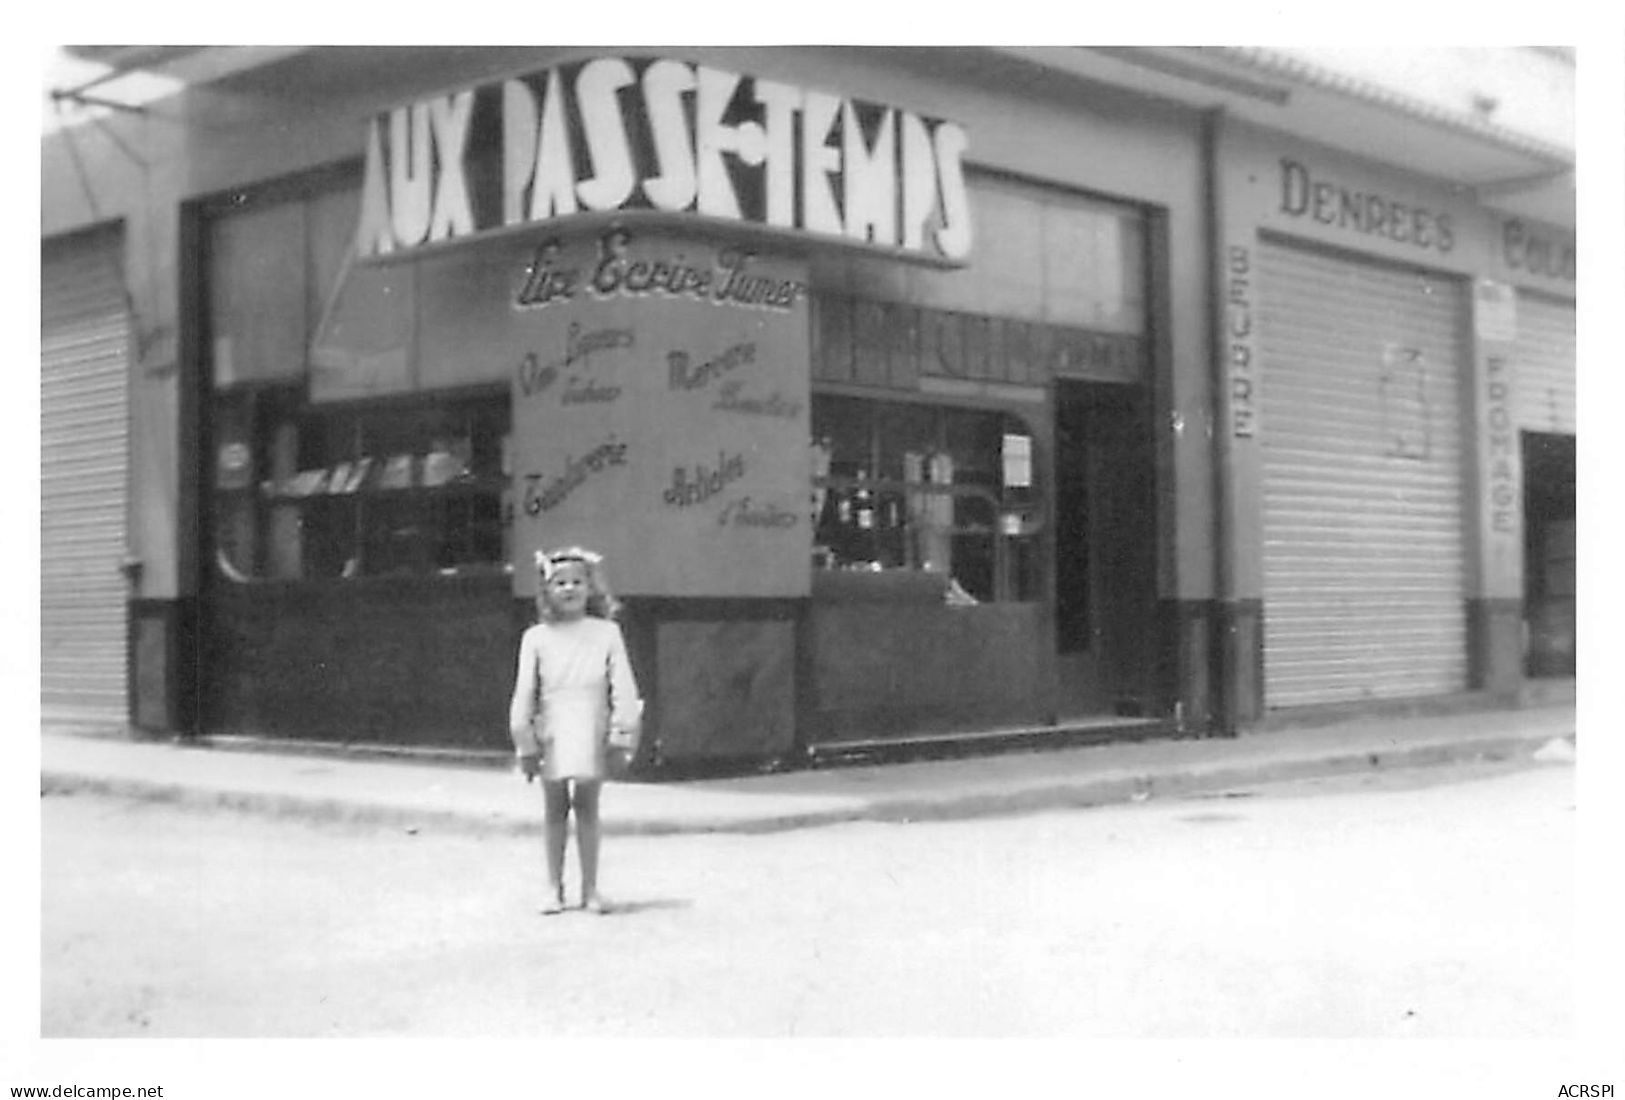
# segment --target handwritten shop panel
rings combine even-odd
[[[807,594],[810,538],[807,502],[808,320],[805,272],[800,265],[732,248],[614,230],[570,242],[550,239],[537,244],[512,297],[526,344],[513,367],[513,462],[517,588],[527,594],[535,587],[530,561],[536,548],[582,543],[606,553],[616,587],[630,594],[684,596],[790,596]]]

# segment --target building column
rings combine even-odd
[[[1521,447],[1513,409],[1516,333],[1516,291],[1511,285],[1481,278],[1475,282],[1472,303],[1474,345],[1470,410],[1472,465],[1469,515],[1474,525],[1467,600],[1471,686],[1495,695],[1515,697],[1523,683],[1523,479]]]

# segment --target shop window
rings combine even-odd
[[[963,267],[942,269],[841,252],[821,253],[812,259],[813,284],[862,298],[909,303],[931,310],[1004,317],[1013,320],[1131,336],[1147,331],[1147,223],[1142,209],[1093,198],[1063,189],[974,172],[967,179],[974,234],[972,255]]]
[[[374,407],[312,406],[295,387],[266,387],[223,394],[216,399],[216,565],[223,576],[234,581],[344,579],[386,575],[433,575],[502,568],[506,562],[508,479],[504,454],[509,417],[507,395]]]
[[[532,347],[533,334],[511,307],[517,283],[534,257],[535,241],[521,238],[483,242],[480,246],[382,261],[361,261],[350,255],[340,265],[333,288],[320,313],[311,344],[311,395],[318,402],[366,399],[452,387],[508,382],[516,365]]]
[[[206,244],[207,325],[211,376],[215,388],[303,380],[309,367],[307,351],[327,302],[336,288],[357,217],[359,189],[346,179],[313,183],[307,191],[291,195],[280,191],[250,196],[235,193],[208,214]]]
[[[1030,430],[1016,417],[999,412],[816,394],[812,402],[813,512],[815,519],[814,569],[852,573],[897,574],[907,572],[940,579],[945,602],[965,604],[1038,598],[1036,539],[1041,525]]]
[[[353,262],[353,236],[359,209],[359,184],[351,173],[332,173],[248,195],[231,194],[205,214],[206,336],[213,396],[209,413],[214,448],[213,562],[220,576],[237,582],[339,580],[395,575],[433,575],[505,568],[509,476],[503,456],[510,415],[506,384],[466,388],[491,376],[442,378],[465,385],[459,394],[416,392],[411,359],[417,296],[418,264],[360,265]]]

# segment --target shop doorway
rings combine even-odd
[[[1576,532],[1575,501],[1576,455],[1574,435],[1525,432],[1521,436],[1524,482],[1525,548],[1524,591],[1526,654],[1526,675],[1536,678],[1574,677],[1576,664]]]
[[[1467,439],[1458,409],[1470,362],[1467,285],[1457,277],[1268,238],[1260,247],[1257,366],[1260,398],[1259,461],[1264,705],[1270,710],[1450,695],[1469,688],[1469,632],[1463,597],[1469,586]]]
[[[1109,714],[1141,716],[1149,712],[1154,659],[1156,554],[1154,467],[1147,396],[1141,387],[1060,380],[1056,390],[1056,584],[1057,710],[1060,719]]]

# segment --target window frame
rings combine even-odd
[[[208,488],[214,498],[211,573],[220,580],[241,585],[304,585],[369,583],[393,579],[501,575],[511,572],[512,478],[507,466],[507,438],[511,430],[511,398],[505,387],[485,386],[343,403],[314,402],[297,383],[253,383],[216,391],[210,413],[217,427],[227,419],[220,409],[228,402],[246,402],[250,411],[237,419],[245,424],[251,468],[244,484],[223,488],[217,471]],[[426,484],[423,465],[435,441],[449,438],[438,426],[460,419],[469,432],[469,467],[437,484]],[[410,513],[421,530],[404,552],[418,561],[417,567],[378,567],[378,517],[392,511]],[[413,419],[422,425],[409,448],[391,447],[392,454],[411,454],[411,486],[387,487],[378,484],[390,454],[368,454],[366,440],[380,431],[413,434]],[[329,541],[340,548],[320,556],[319,561],[352,563],[337,569],[311,565],[313,517],[324,511],[341,516],[328,530],[350,525],[350,536]],[[275,430],[262,411],[267,403],[294,430],[297,460],[278,477],[271,452]],[[274,541],[279,509],[297,529],[297,576],[278,570]],[[333,472],[347,465],[352,472],[360,458],[373,458],[363,481],[347,492],[328,491]],[[249,553],[232,558],[223,534],[228,523],[247,530]],[[488,509],[488,514],[461,525],[446,516],[447,508]],[[320,472],[325,480],[313,491],[295,492],[294,478]],[[352,435],[350,446],[332,446],[334,435]],[[232,509],[230,501],[248,502],[249,509]],[[369,419],[389,425],[367,429]],[[447,546],[456,546],[451,561],[445,557]]]
[[[854,403],[867,409],[868,469],[879,470],[881,418],[878,414],[889,407],[927,412],[932,418],[932,433],[938,449],[945,451],[952,416],[985,417],[997,426],[999,439],[1016,434],[1027,437],[1031,449],[1030,478],[1027,486],[1004,486],[1002,448],[991,455],[991,468],[998,480],[995,484],[913,482],[904,477],[811,472],[811,489],[826,492],[814,515],[815,571],[874,576],[936,572],[915,562],[905,535],[902,564],[875,569],[818,561],[818,549],[827,548],[820,538],[836,492],[867,491],[873,495],[877,514],[887,499],[900,500],[902,516],[910,516],[910,499],[947,500],[953,503],[953,520],[936,530],[951,539],[987,537],[991,590],[969,602],[997,603],[1040,602],[1045,598],[1042,545],[1050,523],[1039,454],[1041,436],[1034,428],[1029,410],[902,392],[877,393],[860,387],[817,385],[812,392],[814,444],[818,439],[820,408],[831,400]],[[989,523],[964,523],[960,502],[986,503],[992,515]],[[950,567],[943,584],[953,589],[948,602],[967,596]],[[1006,526],[1011,516],[1020,518],[1015,531]],[[980,467],[955,463],[956,472]],[[906,521],[890,529],[905,530],[910,526]]]
[[[506,444],[512,429],[511,395],[506,383],[490,382],[322,400],[315,382],[317,343],[343,285],[351,257],[336,252],[327,231],[352,200],[358,211],[363,165],[353,159],[246,188],[229,188],[194,204],[198,387],[205,453],[201,469],[203,574],[214,581],[245,586],[355,584],[508,573],[512,494]],[[267,218],[298,221],[301,231],[277,238],[286,250],[271,261],[299,274],[304,286],[286,298],[300,301],[301,330],[276,340],[278,362],[220,363],[220,338],[254,334],[224,331],[234,317],[253,326],[252,311],[232,313],[231,288],[244,286],[244,274],[223,269],[232,256],[259,267],[266,258],[244,255],[237,246]],[[289,475],[321,468],[329,477],[339,464],[360,457],[368,419],[374,417],[411,436],[413,417],[424,421],[411,445],[413,485],[406,489],[377,489],[375,468],[353,493],[283,493]],[[383,574],[366,567],[367,506],[386,503],[419,516],[418,567]],[[483,450],[478,477],[450,476],[443,484],[425,484],[422,470],[438,421],[464,417],[470,450]],[[338,553],[358,561],[353,575],[312,575],[307,520],[323,508],[352,512],[352,536]],[[280,461],[274,461],[275,434],[290,425]],[[357,438],[348,447],[332,443],[333,435],[348,431]],[[231,222],[238,215],[246,217],[241,232]],[[437,465],[437,475],[456,466]]]

